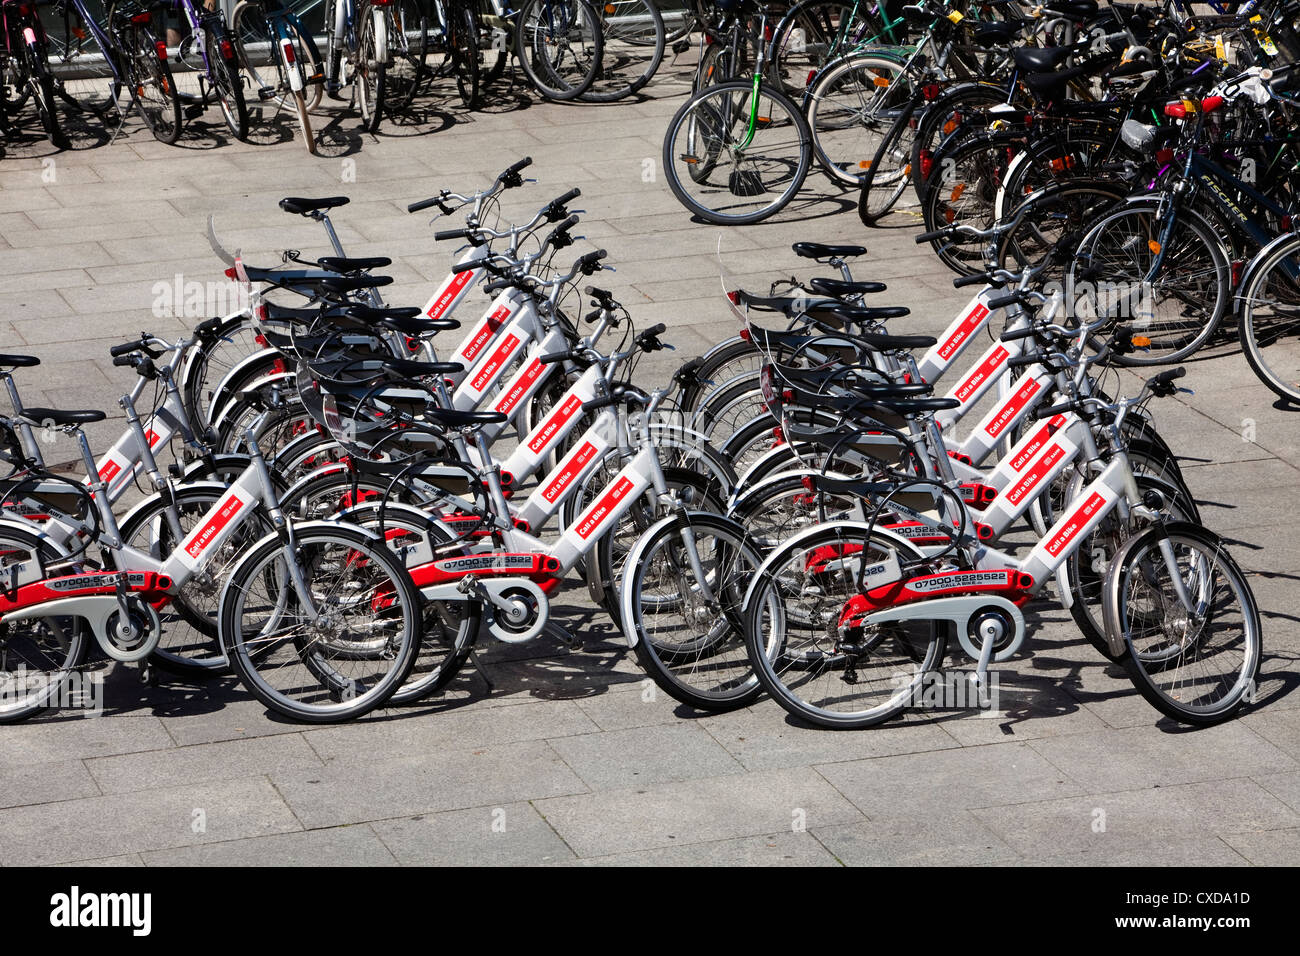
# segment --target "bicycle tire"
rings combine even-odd
[[[1300,283],[1287,274],[1289,262],[1300,276],[1300,237],[1291,237],[1260,252],[1259,266],[1252,265],[1251,276],[1238,294],[1239,340],[1248,363],[1258,378],[1274,393],[1287,402],[1300,404],[1300,348],[1295,343],[1300,342]]]
[[[652,80],[661,65],[666,43],[666,31],[662,17],[653,0],[601,0],[597,12],[602,28],[602,48],[600,69],[589,88],[578,98],[588,102],[613,102],[636,94]]]
[[[777,91],[761,87],[753,115],[756,119],[755,142],[761,133],[779,130],[789,138],[787,146],[764,137],[765,149],[773,158],[754,157],[753,144],[740,149],[748,119],[739,131],[735,128],[742,116],[749,117],[754,87],[751,81],[740,80],[717,84],[688,99],[671,119],[663,147],[663,167],[674,195],[691,213],[708,222],[727,226],[759,222],[779,212],[795,197],[805,180],[812,161],[811,133],[801,111],[790,99]],[[718,165],[714,160],[707,174],[697,181],[690,169],[701,162],[694,144],[698,138],[707,152],[717,149],[716,158],[726,151],[729,161],[724,181],[712,181]],[[768,199],[753,211],[723,211],[726,194],[743,199],[774,194],[774,198]],[[707,203],[689,193],[678,169],[679,158],[687,169],[686,178],[712,203]],[[775,118],[777,108],[785,114],[779,119]],[[794,149],[797,157],[782,156]]]
[[[588,90],[599,73],[603,48],[603,40],[597,12],[588,0],[525,0],[515,16],[514,53],[535,91],[548,99],[563,101],[576,99]]]
[[[307,583],[330,588],[312,601],[329,610],[313,624],[296,604],[301,598],[290,582],[282,536],[274,533],[251,547],[231,572],[221,596],[220,643],[246,690],[272,710],[299,722],[328,723],[357,718],[385,704],[410,673],[422,638],[421,597],[400,559],[378,538],[342,524],[300,526],[294,530],[294,552],[290,559],[297,562]],[[356,630],[351,625],[359,618],[369,618]]]

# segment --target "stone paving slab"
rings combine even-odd
[[[341,727],[306,727],[272,719],[229,678],[146,687],[125,667],[108,673],[105,717],[38,719],[0,731],[0,864],[207,865],[475,864],[814,865],[970,864],[1294,864],[1300,861],[1298,518],[1288,503],[1300,492],[1300,433],[1295,410],[1279,407],[1228,342],[1187,364],[1190,394],[1154,406],[1210,526],[1228,535],[1264,609],[1266,648],[1260,703],[1242,720],[1206,732],[1182,733],[1138,697],[1123,670],[1100,660],[1062,610],[1040,600],[1029,611],[1038,628],[1025,654],[1005,665],[999,714],[921,713],[860,734],[803,729],[768,700],[731,715],[700,715],[658,693],[579,584],[556,614],[581,640],[573,649],[547,637],[526,646],[481,645],[483,676],[469,667],[441,698]],[[726,230],[691,222],[670,193],[660,170],[662,132],[685,92],[689,70],[678,65],[654,81],[641,101],[604,107],[509,103],[472,115],[435,99],[422,125],[356,135],[354,117],[322,117],[322,157],[308,157],[288,123],[257,128],[250,144],[231,143],[212,123],[194,122],[175,148],[156,143],[133,120],[115,144],[55,154],[34,137],[10,144],[0,170],[0,349],[37,353],[45,364],[18,379],[29,404],[103,406],[111,418],[88,432],[101,449],[123,428],[116,399],[132,382],[108,361],[107,346],[146,329],[177,336],[198,318],[154,301],[176,281],[220,289],[227,283],[203,236],[208,215],[252,264],[273,265],[286,247],[316,256],[329,252],[320,226],[275,208],[281,196],[347,194],[353,201],[333,218],[350,254],[394,257],[391,303],[422,304],[445,274],[454,249],[433,239],[428,216],[408,216],[405,205],[442,187],[469,192],[526,153],[538,182],[505,198],[502,214],[521,217],[575,184],[582,189],[584,249],[605,247],[618,270],[597,279],[627,303],[641,326],[663,320],[679,350],[648,357],[639,369],[646,382],[662,381],[678,364],[736,331],[717,278],[719,241],[728,270],[762,293],[772,279],[819,272],[789,250],[794,239],[867,244],[854,275],[890,283],[883,300],[913,308],[897,330],[935,334],[969,298],[927,250],[915,246],[916,217],[898,215],[883,229],[864,231],[845,196],[814,171],[800,199],[769,223]],[[54,444],[51,459],[73,459],[71,444]]]

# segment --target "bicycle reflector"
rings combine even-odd
[[[219,46],[222,57],[227,60],[233,60],[235,57],[235,51],[232,42],[228,39],[223,39],[219,42]]]
[[[1131,343],[1134,348],[1149,348],[1151,345],[1151,340],[1148,336],[1142,335],[1133,335],[1131,338]]]
[[[166,42],[162,40],[157,40],[155,43],[155,50],[158,57],[161,62],[166,63],[168,59],[168,54]]]
[[[130,22],[135,25],[146,25],[150,23],[152,14],[146,11],[144,12],[136,13],[130,17]]]

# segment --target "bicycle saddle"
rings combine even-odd
[[[1012,52],[1013,59],[1017,69],[1024,73],[1047,73],[1053,71],[1067,59],[1074,51],[1073,47],[1065,46],[1041,48],[1017,47]]]
[[[287,212],[304,215],[324,209],[329,209],[339,207],[350,203],[350,198],[343,196],[332,197],[317,199],[294,197],[286,197],[279,202],[280,208]]]
[[[22,355],[16,354],[0,354],[0,367],[23,368],[36,366],[40,364],[40,358],[33,356]]]
[[[462,411],[439,408],[427,408],[426,413],[427,417],[434,423],[453,429],[486,424],[503,423],[507,417],[504,413],[493,411]]]
[[[322,291],[338,294],[344,294],[386,286],[391,284],[393,280],[391,276],[379,276],[367,275],[365,276],[333,276],[312,280],[308,280],[303,284],[310,284],[318,286]]]
[[[1006,21],[989,21],[981,22],[976,25],[973,37],[975,43],[985,47],[1001,45],[1009,43],[1018,37],[1024,26],[1025,21],[1019,20],[1008,20]]]
[[[425,319],[420,308],[378,308],[362,305],[354,305],[347,309],[344,316],[363,325],[379,325],[412,336],[420,336],[447,330],[453,330],[459,328],[461,324],[457,319]]]
[[[319,258],[317,262],[320,267],[329,271],[340,273],[348,273],[386,267],[392,264],[392,259],[385,257],[366,257],[358,258],[328,256]]]
[[[420,378],[432,376],[459,373],[465,371],[465,366],[458,362],[429,362],[383,357],[375,360],[385,368],[403,376]]]
[[[813,242],[796,242],[791,246],[797,256],[804,258],[818,259],[835,257],[840,258],[861,256],[866,254],[866,248],[858,245],[829,245]]]
[[[901,306],[883,307],[867,307],[849,306],[837,301],[833,304],[821,303],[814,303],[805,310],[805,314],[815,323],[836,326],[839,330],[850,325],[861,325],[875,323],[886,319],[903,317],[910,314],[910,309]]]
[[[837,279],[817,277],[810,280],[808,285],[811,290],[819,294],[834,298],[838,298],[847,295],[854,295],[873,294],[886,291],[887,287],[885,283],[872,281],[846,281]]]
[[[1045,10],[1078,19],[1086,19],[1097,14],[1100,6],[1098,0],[1049,0],[1044,4]]]
[[[26,407],[23,412],[23,417],[38,424],[49,422],[58,425],[86,424],[102,421],[107,417],[106,412],[94,409],[78,410],[61,410],[39,407]]]

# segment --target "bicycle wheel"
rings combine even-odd
[[[110,29],[122,40],[126,73],[131,86],[130,91],[138,113],[157,140],[166,144],[174,144],[180,136],[182,119],[179,98],[166,58],[165,45],[161,46],[146,23],[135,23],[133,18],[124,22],[110,23]],[[126,18],[120,16],[115,18],[121,22]]]
[[[386,77],[387,85],[386,99],[393,113],[410,107],[430,71],[429,57],[431,53],[431,29],[427,0],[392,0],[388,8],[388,38],[390,62]]]
[[[1245,356],[1257,376],[1275,393],[1287,401],[1300,404],[1300,237],[1291,237],[1263,251],[1239,297],[1239,337]]]
[[[875,9],[854,0],[804,0],[790,7],[773,32],[770,44],[768,76],[790,97],[798,101],[821,70],[833,59],[857,48],[863,40],[874,37],[881,31],[881,21]]]
[[[536,90],[547,98],[562,101],[576,99],[590,88],[600,70],[603,45],[599,17],[591,3],[586,0],[526,0],[515,17],[515,53],[525,73]]]
[[[1127,539],[1141,530],[1132,523],[1125,525],[1116,508],[1107,516],[1066,560],[1066,575],[1073,599],[1069,610],[1073,619],[1087,641],[1108,660],[1117,661],[1106,640],[1102,593],[1105,576],[1112,559]],[[1166,503],[1165,513],[1172,520],[1199,523],[1199,513],[1194,501],[1175,485],[1143,475],[1136,475],[1138,486],[1142,492],[1156,491]],[[1082,489],[1084,480],[1082,475],[1076,477],[1066,500],[1077,500],[1076,492]]]
[[[335,722],[360,716],[385,703],[411,671],[421,640],[421,598],[400,560],[382,541],[358,529],[340,525],[297,528],[291,553],[277,534],[254,545],[230,573],[220,599],[220,636],[222,648],[247,689],[267,707],[290,718],[315,723]],[[308,591],[304,596],[294,584],[290,561],[294,562]]]
[[[664,141],[663,164],[672,191],[687,209],[706,222],[726,225],[755,223],[775,214],[792,200],[806,179],[812,156],[809,127],[798,107],[782,94],[744,80],[717,84],[692,97],[675,113]]]
[[[311,38],[300,34],[292,20],[278,18],[273,26],[259,0],[241,0],[232,16],[232,33],[242,68],[257,103],[272,107],[270,116],[259,110],[263,121],[275,118],[283,109],[294,111],[308,152],[315,154],[316,144],[309,114],[323,95],[323,78],[319,55]],[[288,39],[293,52],[293,63],[286,62],[281,43],[281,37]]]
[[[901,61],[880,55],[855,55],[830,65],[813,83],[806,99],[806,112],[815,158],[832,180],[846,186],[859,185],[883,140],[903,111],[909,108],[913,95],[912,86]]]
[[[166,605],[157,609],[163,630],[151,660],[172,672],[200,676],[209,676],[225,672],[228,665],[218,641],[218,601],[224,577],[245,548],[273,530],[270,520],[259,512],[256,517],[236,532],[227,543],[204,554],[204,562],[199,574],[185,583]],[[135,508],[121,523],[122,540],[126,544],[160,561],[164,560],[180,545],[166,517],[168,505],[162,496],[155,495]],[[228,493],[224,485],[204,484],[175,488],[174,494],[182,538],[190,533],[201,518]]]
[[[612,102],[634,94],[650,82],[662,62],[666,34],[663,19],[653,0],[603,0],[597,6],[602,32],[602,49],[600,69],[591,85],[580,97],[583,101]]]
[[[428,600],[422,598],[424,635],[414,664],[406,679],[390,698],[392,704],[415,702],[438,692],[454,678],[468,658],[478,634],[483,605],[479,599],[466,597],[463,601]],[[439,548],[438,557],[451,556],[459,552],[451,549],[456,540],[454,533],[445,525],[418,509],[390,502],[381,505],[381,500],[364,503],[344,511],[338,518],[383,535],[392,550],[402,556],[409,569],[412,560],[426,560],[431,548]]]
[[[1128,206],[1102,219],[1084,236],[1071,263],[1068,278],[1079,302],[1087,306],[1089,298],[1078,293],[1095,288],[1096,315],[1108,315],[1128,325],[1145,342],[1138,351],[1115,357],[1117,364],[1143,366],[1177,362],[1194,353],[1214,332],[1231,301],[1231,270],[1218,238],[1200,216],[1186,209],[1161,213],[1153,203]],[[1158,239],[1170,214],[1178,216],[1164,247]],[[1155,260],[1158,254],[1162,257],[1157,274]],[[1088,308],[1080,318],[1091,320]]]
[[[358,48],[353,68],[353,87],[364,130],[372,134],[376,132],[382,119],[385,101],[388,48],[386,11],[384,7],[361,4],[359,8]]]
[[[483,53],[479,45],[480,28],[477,13],[471,5],[449,7],[448,22],[446,26],[447,65],[454,75],[459,96],[464,106],[470,110],[478,107],[481,81],[481,61]]]
[[[248,109],[241,80],[238,56],[226,27],[214,28],[211,24],[203,27],[204,45],[210,66],[210,84],[225,123],[235,138],[242,141],[247,138],[249,126]]]
[[[944,91],[929,104],[919,120],[912,152],[912,179],[920,201],[924,202],[927,194],[929,178],[935,167],[934,161],[936,153],[950,141],[957,143],[971,133],[987,129],[987,112],[990,107],[1006,102],[1008,97],[1005,88],[985,83],[967,83],[954,86]]]
[[[643,668],[659,687],[675,699],[699,710],[718,712],[745,706],[757,699],[760,690],[749,664],[741,637],[739,614],[745,587],[759,564],[759,556],[748,543],[743,527],[719,516],[701,512],[667,516],[644,533],[629,552],[620,598],[623,627]]]
[[[51,144],[58,149],[66,149],[69,144],[66,136],[61,128],[55,105],[55,92],[53,79],[49,70],[48,58],[42,44],[25,44],[24,52],[27,59],[26,84],[30,92],[30,99],[35,105],[43,129]]]
[[[51,66],[54,76],[56,94],[75,111],[100,115],[113,108],[113,97],[116,78],[111,65],[115,50],[103,51],[94,33],[88,27],[77,9],[67,0],[62,0],[62,11],[56,10],[54,31],[47,30],[52,55]]]
[[[935,155],[935,166],[922,207],[926,231],[932,231],[953,225],[965,225],[984,230],[994,222],[994,207],[1003,176],[1017,142],[1015,135],[989,134],[970,137]],[[930,242],[942,262],[956,273],[967,275],[983,269],[984,241],[968,239],[936,239]]]
[[[1197,525],[1178,522],[1151,528],[1130,539],[1114,558],[1105,582],[1107,627],[1124,640],[1124,664],[1132,681],[1146,700],[1168,717],[1183,723],[1204,726],[1231,718],[1253,695],[1262,653],[1262,636],[1258,610],[1248,583],[1215,534]],[[1179,583],[1191,606],[1181,600]]]
[[[872,226],[893,210],[911,183],[911,152],[916,129],[915,108],[914,104],[899,114],[890,130],[884,137],[862,178],[858,206],[859,217],[864,225]]]
[[[92,637],[87,622],[82,618],[58,615],[21,619],[7,618],[0,626],[0,723],[12,723],[29,718],[59,703],[58,697],[69,675],[84,663]],[[9,588],[34,583],[47,575],[46,567],[60,558],[60,554],[39,536],[16,528],[0,528],[0,572]]]
[[[817,527],[786,542],[767,557],[749,587],[743,606],[744,633],[750,662],[760,683],[788,713],[819,726],[840,729],[869,727],[894,717],[913,699],[928,672],[941,665],[946,647],[946,627],[931,621],[901,622],[882,625],[857,623],[862,615],[848,603],[862,591],[858,578],[861,568],[894,560],[907,561],[919,558],[919,552],[855,522]]]
[[[998,268],[1018,272],[1027,267],[1040,267],[1049,256],[1053,259],[1047,271],[1041,274],[1044,280],[1063,280],[1068,262],[1084,234],[1105,215],[1112,211],[1126,195],[1124,185],[1115,182],[1100,181],[1096,182],[1069,182],[1048,186],[1032,194],[1003,218],[1012,222],[1019,216],[1021,224],[1000,236],[996,254]]]

